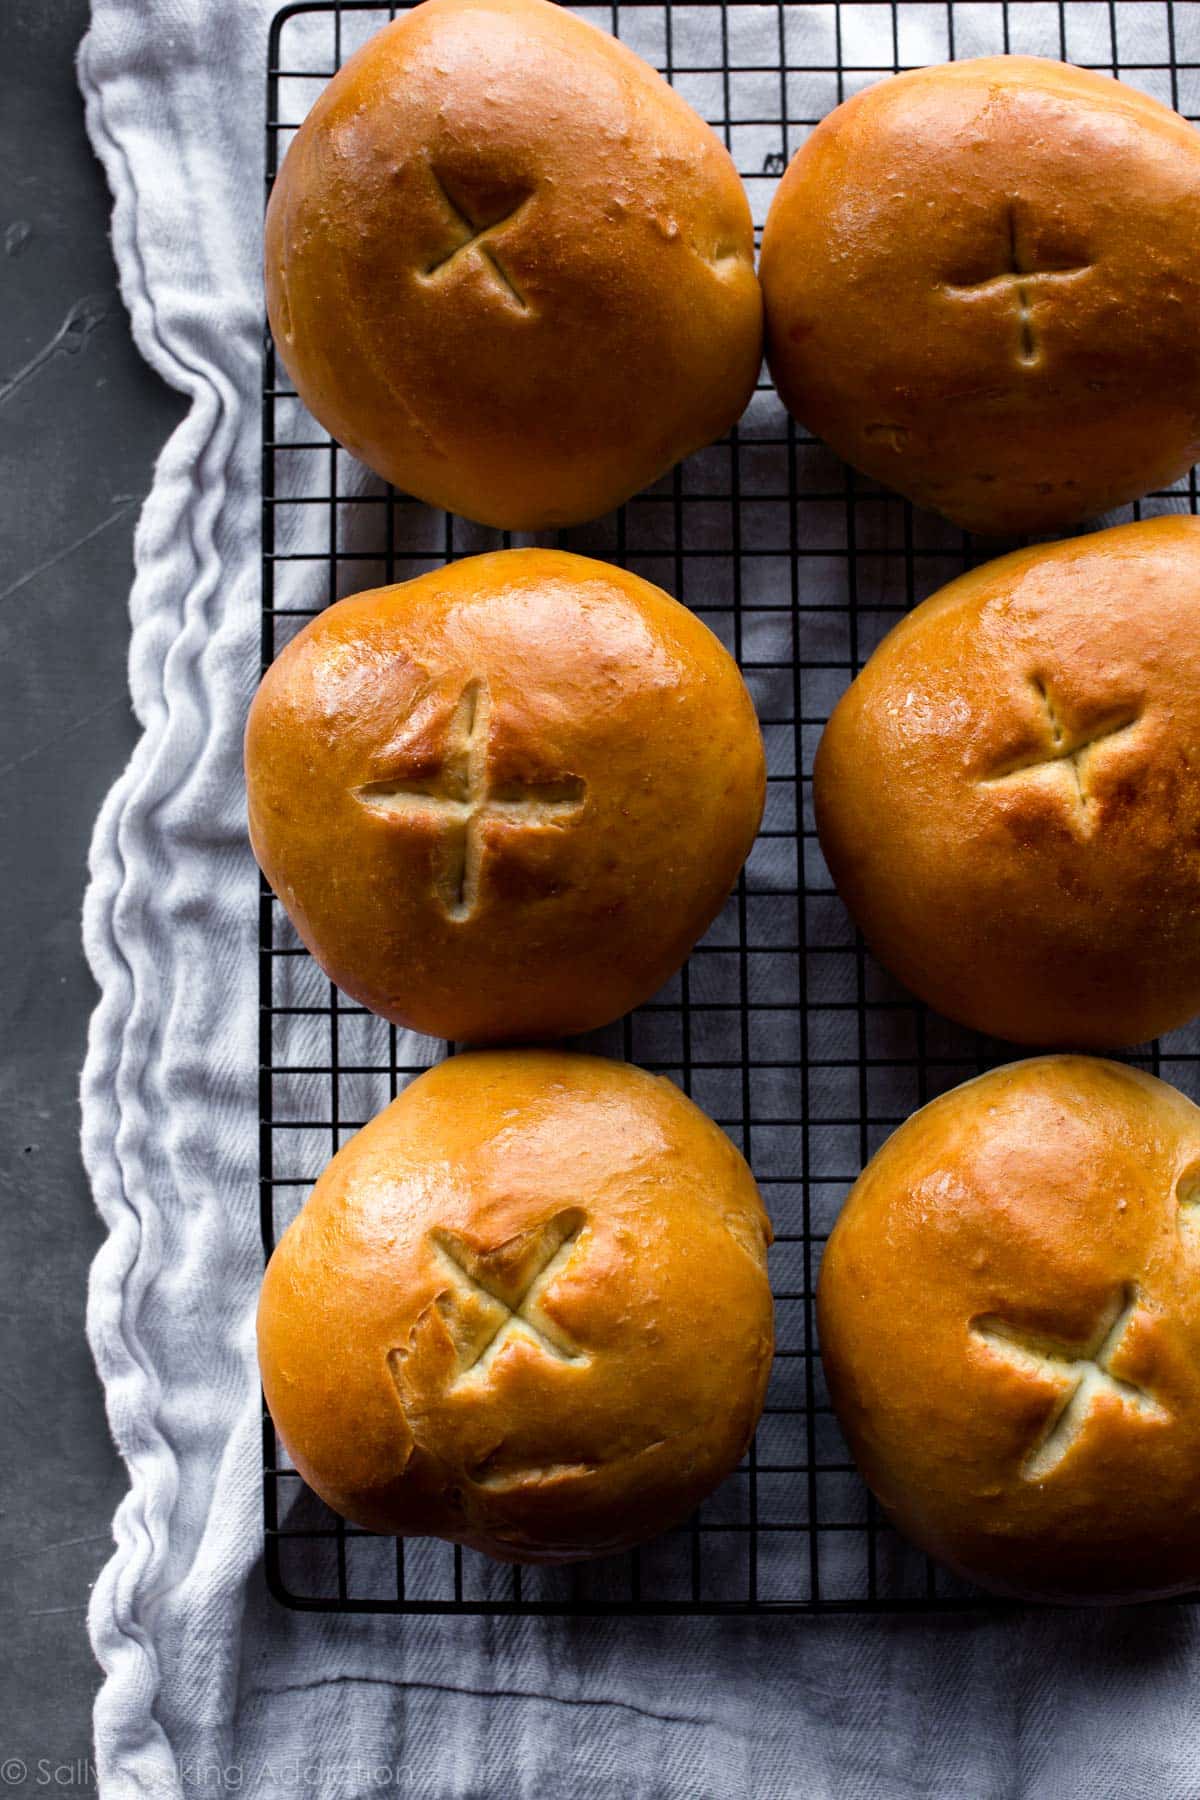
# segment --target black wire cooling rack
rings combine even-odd
[[[855,1472],[830,1410],[814,1339],[813,1294],[822,1246],[848,1188],[877,1146],[920,1103],[1013,1054],[917,1007],[866,954],[832,888],[811,827],[811,758],[830,707],[882,635],[911,604],[1006,545],[981,544],[852,473],[791,423],[765,381],[737,429],[604,521],[542,540],[622,563],[691,605],[737,656],[759,709],[771,771],[764,829],[734,895],[683,971],[653,1002],[587,1044],[669,1075],[728,1131],[752,1165],[777,1228],[771,1262],[779,1343],[765,1415],[749,1457],[687,1526],[623,1557],[552,1571],[511,1569],[435,1541],[379,1539],[342,1523],[303,1486],[264,1415],[265,1565],[272,1593],[295,1608],[384,1612],[721,1613],[914,1610],[993,1604],[928,1562],[885,1526]],[[902,67],[1009,50],[1051,55],[1119,75],[1194,118],[1200,111],[1200,4],[1118,4],[757,4],[747,0],[622,0],[580,10],[654,63],[724,138],[744,178],[759,231],[777,178],[812,126],[846,95]],[[370,476],[316,426],[284,379],[267,337],[263,405],[263,665],[316,609],[345,594],[414,575],[466,554],[532,540],[485,530],[419,505]],[[266,889],[261,896],[261,1218],[266,1253],[333,1152],[439,1052],[346,1001],[319,973]],[[296,127],[343,58],[403,8],[321,0],[282,9],[270,29],[266,145],[268,186]],[[1182,1032],[1129,1057],[1200,1099],[1199,1039]],[[1197,509],[1195,477],[1114,517]]]

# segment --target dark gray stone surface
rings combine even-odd
[[[90,1710],[98,1678],[84,1629],[89,1588],[110,1547],[110,1518],[124,1487],[82,1327],[87,1267],[101,1236],[78,1154],[77,1084],[94,990],[80,949],[79,918],[89,834],[98,805],[135,741],[125,671],[132,532],[157,452],[181,406],[138,359],[116,287],[108,236],[109,195],[85,136],[72,59],[87,22],[87,0],[3,0],[0,15],[0,442],[0,833],[4,904],[0,911],[0,1227],[3,1279],[0,1356],[0,1793],[92,1792],[87,1768],[52,1772],[90,1754]],[[5,1782],[5,1758],[23,1759],[28,1774]]]

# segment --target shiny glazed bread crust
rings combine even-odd
[[[1060,529],[1168,484],[1191,466],[1200,450],[1200,141],[1192,125],[1151,98],[1106,76],[1038,58],[997,57],[917,70],[880,83],[841,105],[817,127],[785,173],[767,220],[761,259],[771,372],[788,409],[856,468],[976,533],[1003,534]]]
[[[566,1037],[603,1025],[652,995],[681,963],[723,903],[754,840],[765,798],[765,760],[753,704],[733,660],[699,619],[656,587],[609,565],[551,550],[517,550],[464,560],[401,585],[343,600],[309,623],[269,669],[251,709],[245,740],[250,832],[258,860],[309,948],[339,987],[382,1016],[437,1036],[475,1042]]]
[[[670,1083],[628,1066],[562,1052],[474,1052],[448,1060],[421,1077],[335,1156],[270,1259],[257,1324],[264,1389],[277,1428],[305,1479],[336,1509],[372,1530],[441,1536],[509,1561],[554,1562],[619,1550],[684,1517],[745,1453],[763,1404],[773,1348],[772,1303],[765,1268],[771,1229],[746,1164],[723,1133]]]
[[[1200,1110],[1169,1086],[1133,1069],[1082,1057],[1046,1057],[1006,1066],[939,1097],[900,1127],[863,1171],[839,1218],[823,1257],[817,1300],[821,1353],[835,1410],[860,1469],[896,1525],[923,1548],[969,1578],[1014,1594],[1062,1600],[1125,1600],[1179,1592],[1200,1583]]]
[[[1200,1006],[1200,520],[1175,515],[1019,552],[965,574],[919,606],[885,638],[832,713],[815,761],[814,798],[822,851],[840,892],[878,958],[933,1008],[983,1032],[1022,1043],[1103,1048],[1140,1042],[1183,1024]]]
[[[750,208],[732,160],[709,126],[635,53],[549,0],[426,0],[372,38],[330,83],[297,134],[275,184],[267,213],[265,279],[270,321],[279,352],[309,410],[352,452],[397,486],[431,503],[494,526],[536,530],[601,516],[732,425],[747,403],[759,370],[762,330]]]

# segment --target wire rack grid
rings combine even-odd
[[[779,1343],[765,1415],[746,1461],[685,1527],[623,1557],[552,1571],[507,1568],[440,1542],[375,1538],[338,1520],[302,1485],[264,1413],[265,1568],[272,1593],[294,1608],[380,1612],[721,1613],[914,1610],[996,1605],[931,1564],[887,1528],[856,1474],[829,1407],[815,1341],[812,1299],[823,1241],[859,1168],[906,1115],[937,1093],[1013,1054],[919,1008],[867,955],[833,890],[813,833],[809,784],[815,746],[831,706],[877,642],[911,604],[996,551],[856,476],[788,419],[765,379],[731,437],[692,458],[607,520],[538,541],[485,530],[419,505],[368,474],[318,428],[288,385],[266,335],[263,405],[263,666],[309,616],[338,597],[514,542],[546,541],[618,562],[666,588],[700,614],[738,658],[760,713],[770,769],[763,833],[721,917],[667,990],[587,1045],[669,1075],[728,1131],[752,1165],[777,1228],[771,1264]],[[1169,4],[809,4],[788,0],[622,0],[579,10],[655,64],[722,136],[743,175],[759,232],[778,176],[813,124],[848,94],[899,69],[949,58],[1016,50],[1058,57],[1120,75],[1194,118],[1200,111],[1200,4]],[[335,991],[303,951],[279,905],[264,887],[260,902],[261,1220],[267,1254],[330,1155],[442,1049],[374,1018]],[[268,186],[299,122],[343,58],[402,9],[364,0],[318,0],[282,9],[270,30],[266,138]],[[1199,1039],[1185,1031],[1130,1055],[1200,1100]],[[1195,477],[1113,518],[1197,508]]]

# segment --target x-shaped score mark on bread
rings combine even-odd
[[[1046,1423],[1022,1462],[1021,1473],[1026,1480],[1037,1481],[1049,1476],[1061,1464],[1084,1431],[1096,1400],[1108,1394],[1140,1417],[1166,1421],[1171,1415],[1143,1389],[1112,1372],[1112,1364],[1141,1301],[1137,1286],[1131,1284],[1122,1289],[1099,1322],[1090,1342],[1081,1349],[1067,1340],[1021,1330],[999,1315],[984,1315],[971,1321],[971,1333],[1014,1368],[1059,1385],[1058,1400]]]
[[[1180,1175],[1175,1188],[1177,1222],[1179,1230],[1187,1233],[1195,1239],[1200,1239],[1200,1161],[1191,1165]]]
[[[536,783],[493,785],[489,776],[490,694],[486,679],[473,679],[466,684],[451,719],[440,769],[432,778],[382,780],[355,789],[358,800],[373,809],[399,819],[434,819],[441,827],[434,882],[435,893],[447,918],[460,922],[470,917],[478,901],[486,829],[490,820],[501,819],[538,828],[572,817],[583,804],[585,782],[574,778]]]
[[[1086,836],[1094,829],[1095,817],[1087,780],[1088,765],[1098,746],[1131,730],[1138,722],[1140,714],[1135,711],[1125,710],[1082,731],[1071,732],[1064,726],[1044,680],[1034,677],[1031,684],[1044,710],[1050,740],[1046,754],[1023,757],[1002,767],[983,779],[978,785],[992,787],[1028,780],[1065,782],[1071,809],[1081,830]]]
[[[972,298],[1000,292],[1012,292],[1017,308],[1018,343],[1017,360],[1022,367],[1035,367],[1041,359],[1033,321],[1031,290],[1038,284],[1059,283],[1072,280],[1090,269],[1091,263],[1039,265],[1025,247],[1016,200],[1009,202],[1006,217],[1008,265],[985,279],[969,282],[947,282],[943,284],[947,292]]]
[[[464,257],[474,252],[481,258],[506,304],[523,312],[530,311],[528,303],[488,240],[522,211],[533,195],[525,190],[513,199],[511,192],[498,200],[501,210],[496,211],[491,207],[482,208],[452,194],[445,175],[431,167],[431,177],[446,209],[460,233],[457,241],[425,267],[422,273],[424,280],[445,279]]]
[[[496,1358],[510,1341],[521,1340],[534,1346],[556,1363],[585,1363],[589,1358],[543,1310],[543,1296],[568,1263],[586,1220],[579,1209],[569,1209],[487,1251],[454,1232],[436,1227],[429,1235],[430,1250],[450,1283],[435,1302],[454,1340],[458,1363],[454,1385],[485,1381]]]

